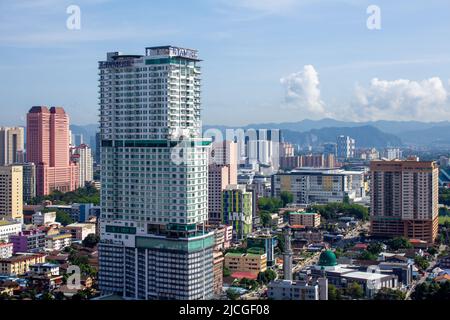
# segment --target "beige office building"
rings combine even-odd
[[[301,225],[307,227],[313,228],[317,228],[320,226],[321,218],[320,214],[319,213],[311,212],[290,212],[289,215],[289,223],[291,226],[296,225]]]
[[[230,252],[225,255],[225,259],[224,264],[231,272],[236,272],[251,273],[256,275],[260,272],[266,271],[267,267],[267,254],[239,253],[234,253]]]
[[[416,160],[371,161],[371,231],[372,235],[386,237],[404,236],[413,239],[418,239],[433,243],[437,236],[438,224],[438,178],[439,170],[436,162],[426,161],[420,161]]]
[[[3,166],[21,162],[23,162],[24,150],[24,127],[0,127],[0,166]]]
[[[23,220],[23,175],[22,166],[2,166],[0,169],[0,219],[14,219]]]

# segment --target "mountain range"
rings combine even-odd
[[[328,119],[314,120],[306,119],[298,122],[266,123],[256,123],[247,125],[239,128],[246,130],[251,128],[258,129],[278,129],[282,130],[285,141],[304,146],[308,145],[317,146],[325,142],[330,142],[335,141],[337,135],[348,135],[356,139],[358,147],[373,147],[380,148],[394,146],[405,146],[403,145],[421,146],[446,145],[450,146],[450,121],[432,122],[408,121],[392,121],[386,120],[362,122],[341,121],[332,119]],[[71,125],[72,134],[83,134],[85,142],[87,142],[95,140],[95,133],[98,129],[98,125],[92,124],[87,125]],[[218,129],[224,132],[227,129],[233,129],[238,127],[225,126],[223,125],[203,125],[203,131],[212,128]]]

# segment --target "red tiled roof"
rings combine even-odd
[[[253,279],[253,280],[257,279],[257,274],[256,274],[249,272],[235,272],[231,274],[232,279],[233,278],[242,279],[242,278]]]

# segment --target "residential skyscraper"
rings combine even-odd
[[[341,135],[337,137],[337,155],[338,159],[343,160],[347,159],[352,158],[355,156],[355,150],[356,144],[355,139],[352,138],[348,136]]]
[[[23,157],[24,147],[24,127],[0,127],[0,166],[4,166],[21,162],[21,158]]]
[[[33,162],[36,166],[36,195],[46,195],[55,190],[66,192],[75,190],[78,186],[78,167],[69,160],[69,118],[62,107],[53,107],[49,109],[44,106],[36,106],[31,108],[27,116],[27,162]]]
[[[83,134],[71,134],[71,145],[75,146],[79,146],[83,144],[84,144],[84,138]]]
[[[207,220],[208,155],[210,141],[200,138],[200,66],[196,50],[167,46],[146,48],[145,55],[124,55],[118,52],[108,53],[106,61],[99,61],[101,153],[101,205],[99,259],[99,285],[102,293],[112,293],[135,299],[210,299],[213,294],[213,257],[214,233],[205,231],[204,224]]]
[[[218,224],[223,223],[222,206],[222,193],[228,185],[237,184],[237,145],[235,142],[227,141],[222,141],[220,142],[214,142],[211,149],[208,170],[208,219],[209,223]]]
[[[436,162],[409,160],[402,161],[394,160],[392,161],[372,161],[370,166],[371,174],[371,234],[375,236],[391,237],[400,236],[422,240],[432,243],[436,239],[438,228],[438,178],[439,170]]]
[[[328,142],[330,143],[325,143],[323,146],[324,149],[323,152],[325,155],[329,155],[330,154],[335,156],[336,158],[337,154],[337,145],[336,143]]]
[[[23,172],[23,201],[27,203],[29,203],[35,196],[36,198],[36,167],[34,163],[25,163],[19,165],[22,166]]]
[[[229,185],[223,192],[223,222],[224,224],[233,226],[233,237],[235,241],[242,240],[252,232],[253,218],[253,196],[252,192],[247,191],[245,185]]]
[[[72,161],[78,165],[79,177],[78,176],[79,187],[84,187],[86,182],[90,182],[93,181],[93,164],[92,151],[89,146],[85,144],[81,144],[73,148],[71,157]]]
[[[14,220],[23,221],[23,211],[22,178],[22,166],[17,166],[12,165],[8,166],[0,166],[0,219]]]

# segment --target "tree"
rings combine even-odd
[[[226,296],[227,294],[228,299],[233,300],[238,300],[240,296],[239,292],[235,289],[234,289],[231,288],[226,291]]]
[[[352,282],[346,289],[346,294],[347,294],[353,298],[355,299],[359,299],[363,297],[364,296],[364,292],[362,287],[356,282]]]
[[[435,247],[432,247],[428,248],[427,252],[431,255],[434,255],[438,253],[438,251]]]
[[[328,219],[333,219],[337,218],[339,212],[345,215],[352,216],[358,219],[363,220],[368,220],[369,216],[369,212],[367,208],[361,205],[355,204],[343,203],[337,202],[329,203],[325,205],[315,205],[310,208],[310,210],[320,213],[323,218]]]
[[[283,203],[281,199],[277,198],[274,198],[262,197],[258,199],[258,206],[259,210],[265,211],[269,212],[274,213],[278,212],[279,209],[283,207]]]
[[[416,255],[414,259],[415,264],[420,268],[418,269],[425,270],[429,267],[429,263],[425,258],[418,255]]]
[[[54,294],[55,300],[65,300],[65,298],[64,293],[60,292],[57,292]]]
[[[336,288],[337,287],[329,283],[328,288],[328,299],[331,300],[341,300],[342,298],[342,294],[340,289]]]
[[[45,292],[45,294],[44,292],[40,298],[40,300],[55,300],[55,298],[51,293],[47,292]]]
[[[291,192],[287,191],[282,191],[280,194],[280,198],[283,204],[283,208],[284,207],[288,204],[293,202],[293,194]]]
[[[270,269],[267,269],[266,271],[258,273],[257,281],[262,284],[266,284],[276,279],[277,277],[277,276],[276,272]]]
[[[74,191],[69,192],[65,193],[57,190],[53,191],[50,195],[42,196],[38,196],[34,198],[30,201],[30,204],[39,204],[47,200],[51,201],[55,204],[61,204],[84,203],[92,203],[95,205],[99,205],[100,201],[100,191],[90,185],[83,188],[80,188]]]
[[[376,255],[372,253],[367,250],[365,250],[359,254],[358,259],[363,260],[377,260],[377,255]]]
[[[58,222],[62,224],[63,226],[67,226],[69,224],[74,223],[74,221],[66,212],[59,210],[57,210],[56,213],[56,222]]]
[[[89,234],[82,242],[82,245],[85,247],[92,248],[96,246],[100,239],[98,235],[93,234]]]
[[[399,290],[388,288],[382,288],[374,295],[374,300],[403,300],[407,297],[406,296],[405,292]]]
[[[340,258],[344,253],[343,249],[339,247],[335,249],[334,253],[336,257],[336,258]]]
[[[388,241],[388,245],[392,250],[405,249],[412,248],[412,246],[408,239],[405,237],[396,237]]]
[[[229,277],[231,274],[231,272],[229,268],[225,266],[223,268],[223,277]]]
[[[374,255],[378,255],[382,252],[383,248],[383,244],[380,242],[373,242],[369,244],[367,248],[367,251]]]
[[[436,282],[429,283],[425,282],[420,284],[415,287],[415,290],[410,297],[414,300],[450,300],[450,281],[447,281],[440,284]]]
[[[264,227],[270,227],[271,225],[272,218],[270,213],[266,211],[260,211],[260,215],[261,223]]]

